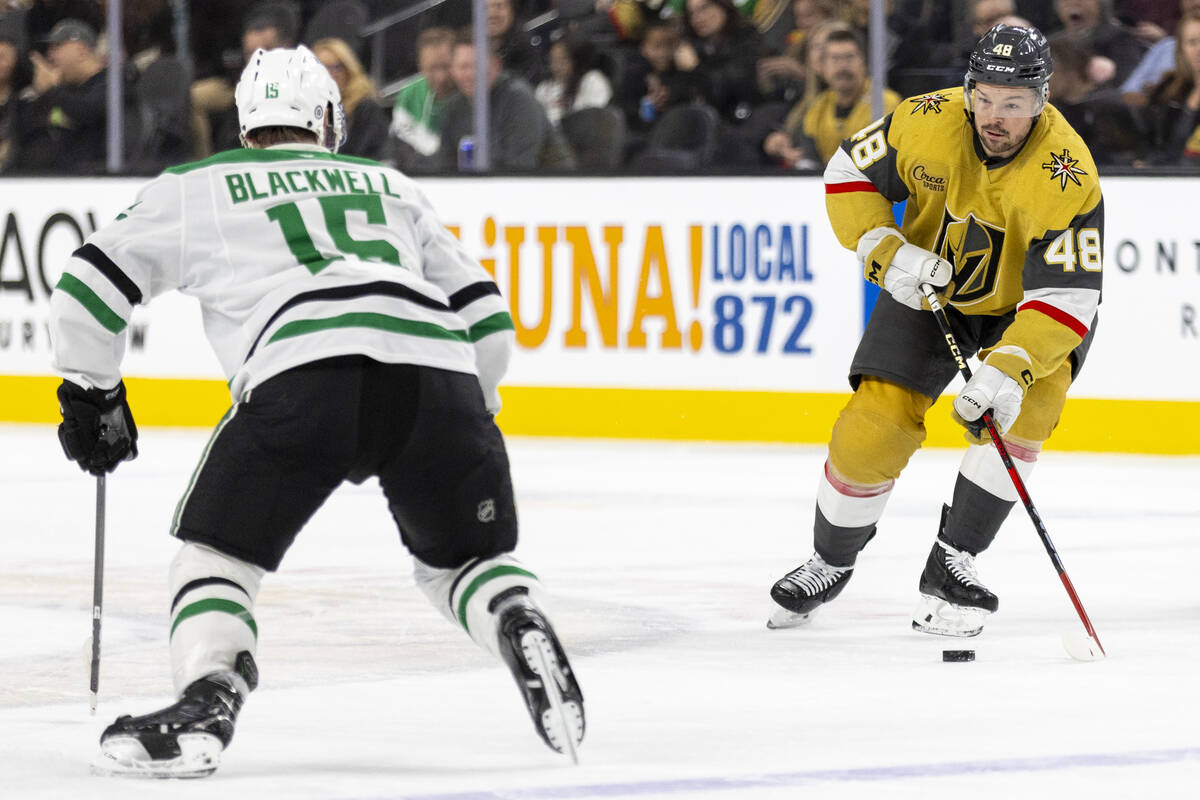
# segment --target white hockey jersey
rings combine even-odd
[[[495,386],[506,369],[513,342],[512,319],[493,279],[444,227],[417,185],[401,173],[369,160],[337,155],[319,147],[296,144],[260,150],[235,150],[168,170],[145,186],[132,206],[75,250],[51,298],[51,330],[56,373],[84,387],[110,388],[118,382],[132,307],[173,289],[199,299],[207,338],[218,356],[235,402],[254,386],[289,368],[331,356],[361,354],[382,362],[424,365],[478,375],[489,406],[495,405]]]

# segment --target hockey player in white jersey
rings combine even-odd
[[[274,571],[305,522],[341,482],[378,477],[403,541],[414,557],[417,584],[440,610],[512,670],[539,734],[552,749],[573,755],[584,734],[583,696],[564,652],[539,604],[539,580],[510,555],[517,542],[517,522],[505,445],[492,417],[513,343],[512,322],[493,279],[443,227],[417,185],[401,174],[372,161],[335,155],[344,130],[338,90],[325,69],[305,47],[254,52],[235,91],[244,147],[169,170],[143,188],[133,205],[74,252],[51,299],[55,367],[60,376],[61,439],[66,455],[97,476],[136,455],[137,434],[119,370],[132,308],[176,289],[200,300],[205,331],[229,380],[234,404],[217,427],[176,510],[171,531],[182,543],[169,569],[171,666],[178,703],[142,717],[120,716],[101,736],[101,770],[157,776],[201,776],[215,771],[246,697],[257,686],[255,600],[264,573]]]

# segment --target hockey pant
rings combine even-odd
[[[932,404],[931,398],[895,383],[865,375],[835,424],[826,462],[818,485],[814,527],[814,548],[828,563],[839,566],[854,565],[857,555],[874,534],[895,482],[912,456],[925,440],[924,418]],[[953,545],[977,555],[990,545],[1018,497],[1002,461],[990,443],[969,446],[960,463],[945,533]],[[1004,440],[1022,479],[1027,481],[1041,449],[1059,420],[1071,378],[1070,362],[1032,386],[1023,401],[1021,413]]]

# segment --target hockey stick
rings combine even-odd
[[[101,636],[101,625],[104,561],[104,549],[106,490],[106,476],[100,474],[97,478],[96,487],[95,537],[92,617],[92,634],[90,638],[90,711],[93,716],[97,710]]]
[[[1100,660],[1106,656],[1105,652],[1036,508],[996,427],[990,411],[984,411],[981,418],[1020,498],[1086,631],[1086,637],[1076,632],[1062,634],[1063,644],[1069,655],[1078,660],[1089,661]],[[972,378],[972,373],[961,353],[946,313],[933,288],[927,284],[921,284],[920,287],[933,312],[938,325],[956,362],[960,374],[968,381]]]

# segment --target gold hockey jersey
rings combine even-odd
[[[948,289],[948,303],[966,315],[1003,315],[1017,311],[999,344],[1019,347],[1029,355],[1033,380],[1049,374],[1059,367],[1093,325],[1100,300],[1103,242],[1103,205],[1096,167],[1084,142],[1052,105],[1045,107],[1020,151],[1005,159],[989,159],[978,144],[964,108],[963,90],[957,87],[906,99],[891,113],[845,140],[826,168],[825,180],[828,215],[840,243],[854,251],[862,234],[880,226],[895,226],[891,204],[907,200],[902,231],[910,243],[938,253],[954,266],[954,277]],[[881,265],[865,264],[868,280],[882,283]]]

